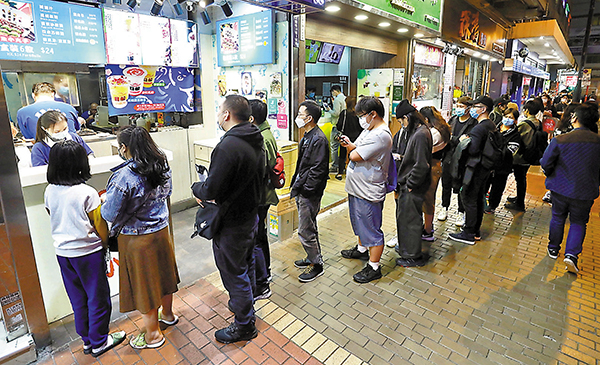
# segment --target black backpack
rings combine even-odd
[[[488,170],[493,170],[501,165],[504,159],[505,153],[505,148],[506,144],[502,135],[498,130],[494,129],[488,133],[487,137],[485,141],[483,149],[482,148],[481,163],[482,167]]]
[[[524,146],[522,155],[524,160],[531,165],[540,165],[540,161],[548,145],[548,136],[547,132],[543,131],[541,127],[537,127],[529,120],[525,118],[525,122],[527,122],[532,129],[534,134],[532,142],[529,146]]]

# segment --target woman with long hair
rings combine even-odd
[[[338,131],[343,135],[347,136],[351,142],[355,141],[361,133],[362,129],[355,111],[356,101],[356,97],[346,97],[346,109],[341,112],[338,120],[337,127]],[[345,172],[347,155],[347,149],[340,145],[339,150],[338,173],[335,177],[339,180],[342,180],[343,174]]]
[[[435,201],[438,184],[442,174],[442,160],[451,136],[451,131],[450,127],[444,119],[440,112],[433,106],[428,106],[420,109],[420,112],[425,118],[432,135],[432,143],[431,182],[429,188],[425,194],[423,206],[424,218],[424,226],[422,234],[422,239],[428,241],[433,241],[433,220],[435,212]]]
[[[157,348],[165,344],[165,338],[159,327],[159,322],[168,326],[178,324],[178,317],[172,312],[172,294],[178,290],[179,278],[172,239],[168,229],[169,215],[167,200],[172,191],[171,173],[165,154],[161,151],[144,128],[132,126],[127,126],[120,130],[117,138],[119,155],[126,161],[114,169],[107,185],[107,190],[101,212],[104,219],[112,223],[111,236],[118,235],[118,243],[120,263],[120,312],[127,312],[137,310],[141,312],[146,331],[131,338],[130,345],[135,349]]]

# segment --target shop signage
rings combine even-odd
[[[270,10],[251,14],[238,17],[228,18],[217,22],[217,45],[218,67],[264,64],[273,64],[274,58],[273,11]]]
[[[27,330],[23,305],[19,291],[0,297],[0,304],[2,308],[2,314],[3,320],[8,337],[9,340],[13,339],[17,337]]]
[[[37,0],[33,1],[1,1],[0,6],[2,16],[0,23],[0,59],[31,61],[85,63],[97,64],[105,62],[104,40],[102,32],[102,20],[101,11],[95,8],[52,1]]]
[[[492,45],[492,51],[499,54],[499,55],[504,56],[505,50],[504,45],[496,42],[493,42]]]
[[[443,64],[443,58],[444,56],[441,48],[436,47],[419,43],[415,43],[414,56],[414,62],[420,64],[431,66],[441,67]]]
[[[460,38],[464,41],[478,46],[485,49],[487,42],[487,37],[484,33],[480,31],[479,24],[479,11],[474,11],[466,10],[461,12],[460,20],[459,33]]]
[[[400,0],[360,0],[359,2],[361,3],[399,17],[413,23],[424,26],[435,31],[441,31],[441,8],[443,1],[433,0],[422,1]]]
[[[147,112],[192,112],[194,107],[194,77],[192,68],[159,66],[113,65],[106,65],[105,69],[109,103],[109,115],[133,114]]]
[[[531,65],[525,63],[517,59],[507,59],[505,65],[505,71],[512,71],[517,72],[536,77],[548,80],[550,77],[549,73]],[[512,63],[512,65],[509,64]]]
[[[578,76],[566,76],[565,85],[568,87],[575,87],[577,86]]]

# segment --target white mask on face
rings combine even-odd
[[[69,133],[68,129],[64,129],[66,130],[56,133],[52,133],[46,130],[45,129],[47,136],[44,141],[51,148],[54,144],[63,140],[71,140],[72,138],[70,134]]]
[[[360,126],[364,129],[368,129],[370,125],[370,122],[367,121],[367,115],[366,115],[359,117],[359,122]]]
[[[306,125],[306,121],[299,116],[298,115],[295,119],[295,122],[298,128],[301,128],[305,126]]]

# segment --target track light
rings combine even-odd
[[[163,0],[154,0],[153,6],[152,7],[150,11],[152,15],[158,16],[160,13],[162,9],[163,4]]]
[[[112,0],[113,4],[119,5],[122,4],[122,0]]]
[[[211,20],[207,11],[205,9],[204,11],[200,13],[200,15],[204,24],[207,25],[211,23]]]
[[[106,3],[106,0],[98,0],[99,3],[104,4]]]
[[[126,4],[127,4],[127,6],[131,9],[129,10],[134,11],[135,7],[138,5],[137,0],[128,0]]]
[[[176,0],[174,6],[171,0],[167,0],[173,9],[175,13],[179,16],[180,16],[185,12],[180,4],[180,1]]]
[[[232,16],[233,15],[233,11],[228,1],[225,1],[219,4],[221,7],[225,16],[228,17]]]

